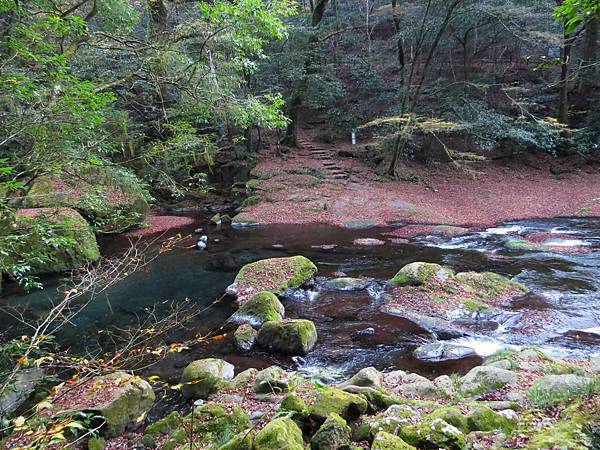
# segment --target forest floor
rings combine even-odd
[[[447,164],[432,166],[405,162],[399,169],[401,179],[390,181],[377,174],[374,169],[358,159],[338,157],[338,152],[349,144],[321,144],[303,133],[300,140],[300,147],[280,156],[269,150],[259,152],[260,162],[253,172],[258,181],[254,187],[260,203],[245,208],[245,216],[262,224],[281,223],[325,223],[351,227],[363,227],[401,223],[439,224],[473,226],[491,225],[506,220],[545,217],[585,215],[600,216],[600,171],[596,168],[588,166],[556,175],[549,168],[560,163],[546,159],[529,166],[517,160],[488,160],[478,164],[476,174],[458,170]]]

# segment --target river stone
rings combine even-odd
[[[44,371],[38,368],[29,368],[16,373],[12,382],[2,395],[0,398],[0,414],[3,415],[9,414],[13,412],[21,406],[33,392],[44,376]]]
[[[355,386],[368,387],[381,388],[383,383],[383,374],[373,367],[368,367],[362,369],[346,381],[340,384],[339,387],[342,388],[348,386]]]
[[[259,393],[266,394],[270,393],[277,394],[289,391],[288,378],[288,374],[281,368],[277,366],[272,366],[260,371],[256,376],[253,388],[254,392]]]
[[[471,410],[467,416],[467,424],[470,431],[490,431],[499,430],[509,434],[513,431],[517,424],[518,419],[510,418],[485,406],[477,406]]]
[[[224,385],[224,381],[232,380],[234,376],[234,366],[223,360],[214,358],[192,361],[184,370],[181,379],[181,383],[183,384],[182,393],[187,400],[203,399],[207,399],[210,395],[215,393]]]
[[[339,389],[333,388],[327,388],[317,393],[311,411],[311,415],[320,420],[324,420],[328,417],[330,413],[335,413],[347,420],[354,420],[366,412],[368,405],[367,401],[361,396],[345,392]]]
[[[368,286],[368,282],[363,279],[359,278],[343,277],[335,278],[327,281],[323,286],[327,289],[342,291],[350,291],[363,290]]]
[[[470,395],[478,395],[498,389],[506,385],[513,385],[517,383],[518,377],[516,373],[511,371],[491,366],[478,366],[470,370],[466,375],[461,378],[459,389],[463,394]]]
[[[250,368],[241,372],[237,375],[228,383],[228,387],[235,390],[240,389],[244,389],[252,383],[259,371],[254,368]]]
[[[441,393],[448,397],[452,397],[455,393],[456,389],[453,380],[447,375],[443,375],[434,379],[433,382],[434,384]]]
[[[238,304],[242,305],[258,292],[267,291],[271,292],[277,295],[283,294],[287,289],[300,287],[314,276],[317,271],[317,267],[307,258],[303,256],[294,256],[285,258],[275,258],[260,260],[243,266],[236,277],[233,284],[227,288],[227,293],[236,296]]]
[[[229,321],[236,324],[248,323],[254,327],[259,328],[266,322],[276,320],[282,320],[285,315],[285,311],[284,307],[275,295],[270,292],[264,291],[254,295],[246,302],[230,317]]]
[[[302,431],[294,421],[286,417],[280,417],[269,422],[256,436],[254,442],[253,450],[279,450],[283,449],[290,450],[303,450],[303,444]]]
[[[418,286],[426,283],[429,281],[434,279],[440,282],[443,282],[454,276],[452,271],[438,264],[422,262],[413,262],[401,268],[399,272],[389,281],[390,285],[395,286],[408,286],[406,285]]]
[[[278,353],[296,355],[305,355],[313,349],[317,340],[317,332],[313,321],[302,319],[287,320],[266,322],[259,331],[257,341],[260,346],[271,352]]]
[[[476,356],[475,352],[472,348],[448,343],[446,342],[435,342],[420,346],[412,353],[417,360],[438,362],[461,359]]]
[[[242,352],[246,352],[250,351],[254,344],[258,333],[250,324],[242,324],[235,330],[234,335],[234,339],[236,347]]]
[[[375,437],[371,446],[371,450],[416,450],[415,447],[408,444],[402,439],[398,436],[388,433],[384,431],[380,431]]]
[[[562,375],[548,375],[537,379],[528,391],[528,395],[532,403],[538,403],[542,406],[552,406],[558,404],[565,403],[572,397],[591,394],[593,390],[598,391],[595,387],[595,380],[591,377],[582,376],[571,374],[566,374]]]
[[[465,436],[459,429],[440,418],[436,418],[432,420],[427,420],[419,424],[401,428],[399,433],[400,437],[410,444],[420,448],[431,449],[436,449],[440,448],[450,450],[462,450],[466,448]]]
[[[393,405],[398,404],[402,401],[399,398],[389,394],[382,390],[377,388],[362,386],[348,385],[340,388],[346,392],[360,395],[368,401],[368,412],[374,412],[384,410]]]
[[[331,413],[313,436],[310,443],[312,450],[340,450],[349,448],[351,430],[344,419],[335,413]]]
[[[140,423],[140,417],[143,417],[152,406],[155,400],[154,391],[148,382],[138,377],[119,371],[107,375],[99,376],[93,378],[78,387],[76,395],[69,397],[69,387],[65,386],[57,391],[52,402],[54,409],[53,416],[61,416],[73,411],[92,411],[103,417],[106,422],[101,431],[104,437],[111,438],[123,434],[127,429],[131,429]]]

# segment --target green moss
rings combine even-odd
[[[317,333],[315,325],[312,321],[300,319],[294,320],[271,321],[264,324],[259,331],[257,338],[257,343],[267,350],[280,353],[296,355],[300,354],[303,355],[308,353],[315,346],[317,339]]]
[[[246,198],[242,204],[242,207],[248,207],[257,205],[262,202],[262,198],[258,196],[252,196],[247,198]]]
[[[489,272],[480,273],[474,272],[465,272],[456,275],[456,279],[466,291],[475,293],[480,299],[484,301],[508,294],[513,293],[525,293],[529,290],[520,283],[513,281],[506,277],[495,273]]]
[[[256,190],[258,189],[260,184],[259,180],[255,179],[252,179],[247,181],[246,186],[245,184],[246,189],[252,190]]]
[[[403,440],[399,437],[381,430],[375,437],[371,446],[371,450],[416,450],[415,447],[408,444]]]
[[[566,375],[548,375],[537,379],[527,392],[527,396],[533,407],[540,408],[546,408],[557,405],[565,405],[575,398],[588,396],[600,392],[600,380],[570,374]]]
[[[230,319],[233,323],[247,323],[259,327],[266,322],[276,320],[282,320],[285,313],[285,309],[276,296],[272,292],[264,291],[254,295],[246,302],[238,310]]]
[[[257,332],[250,324],[244,323],[237,328],[234,333],[234,340],[238,349],[242,351],[249,351],[253,346],[257,336]]]
[[[516,428],[516,423],[502,415],[485,406],[476,406],[467,416],[468,431],[489,431],[500,430],[509,435]]]
[[[389,282],[392,286],[405,286],[409,285],[414,286],[419,286],[425,284],[436,277],[439,281],[444,281],[453,277],[453,272],[449,269],[445,268],[438,264],[421,262],[414,262],[402,267],[400,270]]]
[[[215,225],[220,225],[222,222],[221,214],[219,212],[211,217],[210,222],[211,223]]]
[[[506,248],[510,250],[525,251],[536,251],[543,250],[544,246],[539,244],[535,244],[527,241],[523,239],[509,239],[504,244]]]
[[[540,432],[533,436],[528,448],[532,450],[543,449],[570,450],[585,450],[597,448],[598,442],[594,443],[593,438],[589,432],[588,425],[594,421],[598,421],[600,417],[599,415],[579,414],[570,419],[562,421],[551,427]]]
[[[87,441],[87,446],[88,450],[104,450],[106,447],[106,442],[104,439],[96,437],[92,437]]]
[[[405,427],[400,430],[399,435],[406,442],[419,448],[441,448],[449,450],[462,450],[466,448],[466,444],[464,434],[458,429],[439,418],[431,420],[427,420],[419,424]]]
[[[453,406],[448,406],[437,409],[431,414],[427,417],[432,419],[439,418],[452,425],[464,433],[471,431],[468,424],[467,418],[457,407]]]
[[[302,432],[293,420],[286,417],[282,417],[273,420],[266,425],[256,436],[254,442],[254,450],[278,450],[282,449],[291,450],[303,450],[303,445]]]
[[[470,299],[466,299],[463,303],[464,307],[469,311],[474,313],[481,312],[490,312],[494,311],[494,308],[490,307],[490,306],[476,300]]]
[[[176,411],[172,411],[169,415],[149,425],[144,431],[144,435],[156,436],[161,435],[167,435],[177,429],[181,424],[181,415]]]
[[[351,420],[355,419],[366,412],[368,405],[366,400],[361,396],[345,392],[335,388],[325,388],[316,395],[311,411],[311,415],[323,420],[331,413],[335,413],[347,420]]]
[[[307,406],[303,399],[299,396],[294,394],[289,394],[284,397],[281,403],[279,409],[281,411],[288,411],[301,412],[305,410]]]
[[[573,374],[583,376],[585,375],[585,371],[581,367],[575,366],[571,366],[563,363],[557,362],[552,362],[546,366],[545,371],[546,374],[554,374],[558,375],[569,374]]]

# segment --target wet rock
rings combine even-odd
[[[243,304],[256,293],[263,291],[268,291],[278,295],[283,294],[287,289],[300,287],[308,281],[311,280],[317,271],[316,266],[308,259],[303,256],[295,256],[287,258],[274,258],[261,260],[245,265],[237,275],[233,284],[227,288],[228,294],[235,295],[239,304]]]
[[[234,335],[234,341],[236,346],[240,351],[245,352],[250,351],[254,344],[258,333],[250,324],[242,324],[235,330]]]
[[[103,417],[106,422],[102,429],[102,435],[108,438],[119,436],[128,429],[132,429],[139,425],[139,417],[145,415],[152,406],[155,400],[155,395],[149,383],[142,379],[123,372],[115,372],[107,375],[95,377],[88,381],[77,389],[77,395],[69,396],[69,386],[58,390],[53,401],[53,416],[60,416],[73,411],[92,411]]]
[[[273,420],[266,425],[256,436],[254,442],[253,450],[280,450],[285,448],[287,450],[303,450],[303,444],[302,431],[294,421],[286,417],[282,417]]]
[[[348,386],[357,386],[368,387],[381,388],[383,381],[383,374],[373,367],[369,367],[362,369],[349,379],[338,386],[341,388]]]
[[[234,366],[221,359],[211,358],[207,359],[197,360],[189,364],[184,370],[181,379],[181,383],[183,384],[182,393],[187,400],[206,399],[212,394],[216,393],[220,388],[224,386],[224,382],[233,379],[234,375]]]
[[[259,393],[270,393],[277,394],[287,392],[289,388],[288,380],[289,376],[284,370],[277,366],[272,366],[260,371],[256,376],[253,388],[254,392]]]
[[[373,238],[361,238],[353,240],[353,245],[358,246],[380,246],[385,245],[385,242],[381,240]]]
[[[543,245],[530,242],[524,239],[509,239],[504,244],[505,248],[509,250],[522,251],[543,251],[546,247]]]
[[[334,388],[327,388],[317,393],[312,407],[310,411],[311,415],[320,420],[324,420],[328,417],[330,413],[335,413],[347,420],[352,420],[357,418],[366,412],[368,405],[366,400],[362,397],[358,395],[345,392],[342,390]]]
[[[305,355],[313,349],[317,341],[317,333],[315,325],[312,321],[301,319],[291,320],[287,320],[266,322],[259,331],[257,338],[257,343],[266,350],[277,353],[296,355]]]
[[[366,288],[369,283],[365,280],[360,278],[343,277],[337,278],[326,281],[324,285],[326,289],[342,291],[353,291],[362,290]]]
[[[454,276],[453,271],[438,264],[422,262],[413,262],[401,268],[399,272],[388,283],[393,286],[419,286],[433,279],[443,282]]]
[[[478,395],[498,389],[506,385],[512,385],[517,383],[518,377],[516,373],[511,371],[491,366],[479,366],[474,368],[461,378],[459,388],[462,393],[466,395]]]
[[[323,244],[321,245],[315,245],[311,246],[311,248],[320,250],[321,251],[327,253],[329,253],[335,250],[338,246],[337,244]]]
[[[254,295],[241,306],[228,320],[232,323],[241,324],[246,323],[258,328],[262,326],[265,322],[277,320],[278,321],[282,320],[285,315],[285,311],[284,307],[275,295],[270,292],[264,291]]]
[[[408,444],[398,436],[388,433],[384,431],[380,431],[374,438],[372,443],[371,450],[416,450],[416,448]]]
[[[257,221],[246,213],[241,212],[234,216],[231,222],[231,226],[235,228],[247,228],[256,227],[260,225]]]
[[[369,327],[364,329],[353,332],[350,335],[353,340],[357,340],[365,337],[374,335],[375,333],[375,329],[371,327]]]
[[[461,359],[476,356],[475,352],[472,348],[448,343],[446,342],[437,342],[423,345],[414,350],[413,354],[416,359],[423,361],[439,362],[444,361]]]
[[[350,443],[350,436],[351,430],[344,419],[335,413],[331,413],[313,436],[310,443],[312,450],[341,450],[349,447]]]

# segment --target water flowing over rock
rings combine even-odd
[[[438,362],[443,361],[459,359],[476,356],[476,352],[472,348],[443,342],[437,342],[433,343],[427,344],[418,347],[413,353],[416,359],[427,361],[434,361]]]

